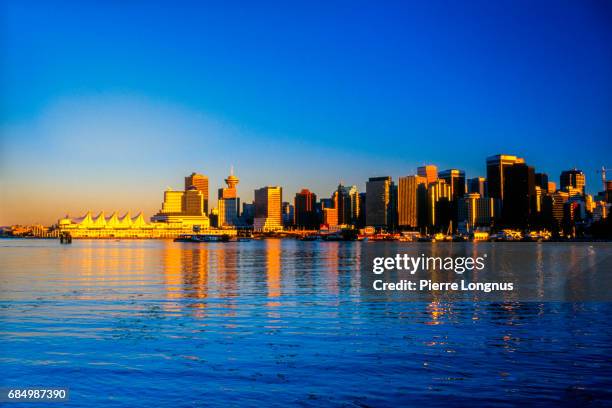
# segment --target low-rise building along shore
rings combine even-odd
[[[116,212],[106,217],[103,211],[93,217],[91,212],[87,212],[84,216],[76,218],[64,218],[58,221],[59,231],[68,233],[74,238],[146,238],[171,239],[183,234],[192,234],[195,230],[200,234],[236,236],[236,229],[197,228],[191,223],[186,223],[179,219],[172,222],[147,222],[141,212],[133,218],[129,212],[119,218]]]

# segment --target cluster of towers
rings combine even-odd
[[[521,158],[513,155],[500,154],[486,158],[486,176],[467,179],[463,170],[451,169],[438,172],[436,165],[427,165],[416,168],[416,174],[400,177],[397,184],[388,176],[368,178],[365,192],[359,192],[357,186],[345,186],[340,183],[330,196],[318,200],[315,193],[305,188],[295,194],[293,203],[283,202],[283,191],[281,186],[267,186],[254,190],[254,202],[241,205],[237,190],[239,179],[232,172],[225,180],[227,187],[218,189],[217,206],[209,211],[208,177],[194,173],[185,178],[185,191],[166,190],[161,211],[153,217],[153,221],[171,222],[181,219],[191,223],[222,228],[243,227],[265,232],[287,229],[317,230],[321,228],[356,228],[371,227],[384,231],[411,230],[425,232],[468,232],[472,229],[483,228],[548,229],[554,232],[562,232],[570,228],[583,227],[606,218],[612,201],[612,183],[608,183],[605,191],[594,198],[585,192],[585,173],[576,169],[563,171],[560,176],[560,189],[543,173],[538,173]]]

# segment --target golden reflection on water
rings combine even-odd
[[[268,298],[273,299],[279,297],[281,294],[281,240],[277,239],[266,240],[266,270],[267,294]],[[270,307],[275,307],[280,306],[280,302],[269,300],[267,304]]]

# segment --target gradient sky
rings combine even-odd
[[[182,188],[183,177],[193,171],[209,174],[212,198],[233,164],[241,182],[238,189],[244,200],[252,200],[254,188],[266,185],[283,185],[285,200],[291,200],[298,188],[307,187],[327,198],[340,180],[363,189],[369,176],[414,174],[416,166],[426,163],[466,170],[468,177],[485,175],[485,156],[500,153],[518,154],[557,183],[560,170],[577,167],[585,171],[590,192],[600,190],[596,168],[612,163],[612,1],[451,1],[412,2],[231,2],[213,4],[180,2],[50,2],[0,1],[0,225],[38,222],[51,223],[67,213],[75,217],[87,211],[140,210],[151,216],[160,206],[165,187]]]

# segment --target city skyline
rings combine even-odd
[[[190,189],[199,189],[202,193],[201,212],[208,215],[214,210],[219,212],[222,195],[229,191],[230,195],[224,198],[234,197],[238,200],[233,214],[243,211],[240,202],[248,204],[255,203],[255,198],[258,190],[278,187],[269,183],[264,183],[250,192],[235,188],[241,178],[236,177],[233,164],[228,171],[229,176],[224,177],[224,182],[227,186],[218,189],[219,196],[216,202],[207,198],[212,197],[209,186],[211,179],[206,172],[192,172],[184,178],[183,188],[166,187],[161,205],[157,204],[153,205],[157,210],[149,212],[142,209],[149,207],[150,203],[144,204],[136,208],[127,208],[117,205],[107,208],[94,207],[78,209],[72,213],[65,211],[46,224],[50,226],[66,215],[73,218],[89,212],[114,214],[118,211],[122,214],[133,214],[158,217],[161,212],[156,211],[161,207],[163,212],[167,204],[178,203],[179,207],[181,198],[168,200],[167,194],[188,193]],[[462,169],[452,168],[442,170],[432,163],[428,163],[400,176],[376,176],[370,177],[359,184],[350,184],[340,180],[336,183],[334,188],[327,192],[317,192],[305,185],[294,191],[290,191],[280,184],[282,203],[288,202],[293,205],[294,196],[307,191],[314,194],[317,203],[327,200],[333,200],[340,186],[357,188],[357,193],[366,194],[368,183],[380,180],[387,180],[397,187],[402,184],[402,179],[417,177],[426,186],[443,181],[448,187],[448,193],[452,197],[451,201],[466,197],[470,188],[469,184],[474,178],[488,185],[490,180],[486,177],[467,174]],[[589,194],[593,189],[593,195],[605,191],[604,186],[588,188],[591,183],[597,185],[602,183],[600,172],[594,183],[587,177],[581,169],[571,168],[562,171],[557,182],[552,176],[531,163],[528,163],[530,168],[535,169],[536,175],[542,174],[560,190],[564,190],[563,184],[572,183],[568,178],[568,173],[580,173],[583,194]],[[506,154],[498,154],[484,158],[488,167],[490,159],[501,158],[510,158],[518,163],[525,164],[525,159]],[[450,174],[460,174],[461,191],[458,195],[452,193],[456,181],[450,182]],[[429,180],[423,175],[418,175],[426,166],[432,173]],[[1,225],[30,224],[45,224],[38,221],[36,222],[9,222]],[[499,196],[500,193],[489,193],[480,197]],[[399,211],[394,217],[402,217]],[[490,169],[486,169],[485,176]],[[338,208],[335,203],[333,208]],[[244,200],[245,196],[250,198]]]
[[[604,2],[586,2],[563,4],[540,2],[500,8],[483,1],[466,4],[365,4],[357,6],[270,3],[256,6],[201,5],[185,9],[161,5],[71,4],[56,5],[9,1],[2,3],[0,83],[0,224],[52,222],[66,213],[77,214],[88,208],[139,210],[151,215],[158,209],[160,187],[182,187],[176,181],[196,170],[209,176],[211,197],[220,188],[232,162],[241,178],[240,191],[243,202],[251,201],[254,189],[274,184],[295,193],[305,186],[323,198],[342,181],[363,191],[369,177],[390,175],[396,180],[424,164],[435,163],[439,169],[463,169],[468,177],[485,176],[483,158],[503,151],[523,157],[558,183],[558,173],[576,167],[586,172],[588,192],[597,193],[596,170],[605,164],[612,147],[612,58],[611,10]]]

